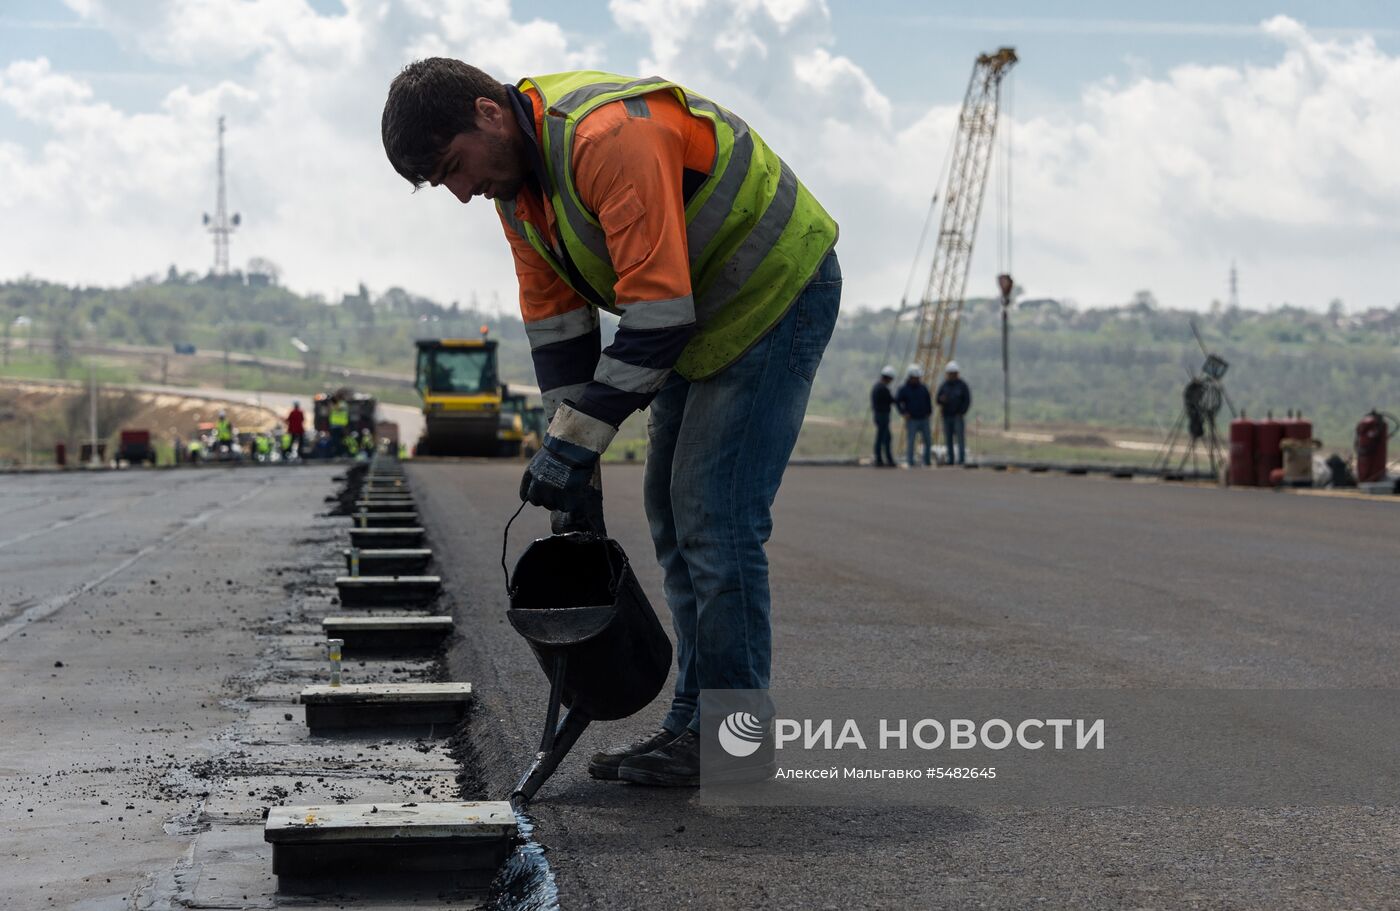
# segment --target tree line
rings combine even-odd
[[[1118,307],[1083,309],[1055,299],[1023,300],[1011,312],[1013,422],[1066,423],[1150,429],[1168,427],[1181,409],[1181,389],[1204,359],[1190,329],[1193,320],[1210,348],[1231,363],[1224,383],[1233,403],[1255,416],[1297,409],[1313,419],[1322,438],[1338,446],[1370,407],[1400,412],[1400,358],[1400,306],[1350,313],[1336,300],[1323,312],[1288,305],[1265,311],[1215,305],[1205,314],[1161,307],[1145,290]],[[80,341],[169,347],[178,344],[290,359],[298,357],[293,338],[312,348],[322,362],[412,372],[414,338],[474,335],[485,325],[501,346],[502,375],[508,381],[533,383],[526,338],[518,316],[489,312],[475,299],[444,304],[395,286],[376,294],[364,286],[336,301],[295,293],[279,284],[277,267],[266,262],[227,277],[197,276],[176,269],[117,288],[78,287],[28,278],[0,284],[0,313],[8,350],[34,338],[47,340],[57,364],[71,363]],[[812,410],[857,421],[864,418],[870,386],[884,362],[903,370],[910,356],[914,313],[848,307],[827,352],[813,391]],[[974,417],[995,424],[1001,419],[1000,303],[976,298],[964,306],[956,355],[974,392]]]

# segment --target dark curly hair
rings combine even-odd
[[[433,57],[413,62],[404,68],[391,83],[382,116],[381,128],[383,145],[390,162],[397,172],[417,188],[430,181],[438,168],[446,148],[457,134],[475,131],[475,101],[483,96],[505,107],[508,102],[505,86],[482,70],[453,58]]]

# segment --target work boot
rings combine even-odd
[[[667,787],[698,787],[700,783],[700,741],[697,733],[688,729],[669,743],[648,753],[623,760],[616,775],[622,780],[637,784]],[[771,728],[756,752],[748,757],[723,757],[706,771],[706,783],[718,785],[752,784],[773,779],[777,769]]]
[[[666,745],[678,736],[662,727],[628,745],[616,746],[594,754],[589,761],[588,770],[592,777],[603,780],[619,780],[618,768],[624,760],[646,754]]]
[[[700,741],[697,733],[688,729],[669,743],[648,753],[623,760],[616,774],[622,780],[636,784],[667,787],[698,787],[700,783]],[[771,731],[757,751],[751,756],[739,758],[726,757],[714,764],[706,773],[707,784],[732,785],[755,783],[773,779],[777,768]]]
[[[688,728],[668,743],[644,754],[634,755],[624,760],[617,769],[616,777],[637,784],[667,787],[698,787],[700,783],[700,746],[698,734]]]

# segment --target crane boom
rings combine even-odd
[[[916,359],[928,377],[954,356],[969,267],[987,179],[999,113],[1001,79],[1018,60],[1013,48],[1003,47],[992,53],[979,55],[974,65],[959,118],[951,159],[937,241],[934,249],[928,284],[920,303],[919,326]]]

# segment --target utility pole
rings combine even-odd
[[[1010,425],[1009,321],[1009,311],[1014,284],[1011,274],[1000,274],[997,279],[1002,296],[1001,325],[1002,357],[1004,396],[1004,431],[1009,431]]]
[[[89,365],[89,422],[90,454],[89,465],[95,467],[101,463],[98,452],[97,427],[97,387],[95,377],[95,368]]]
[[[213,217],[206,213],[203,217],[203,223],[214,237],[214,263],[212,273],[217,276],[227,276],[229,272],[229,238],[241,222],[241,216],[237,213],[228,215],[226,201],[225,162],[224,145],[225,119],[221,115],[218,120],[217,185],[216,209]]]
[[[1238,288],[1238,279],[1236,263],[1232,259],[1229,276],[1229,307],[1232,309],[1237,309],[1239,305]]]

